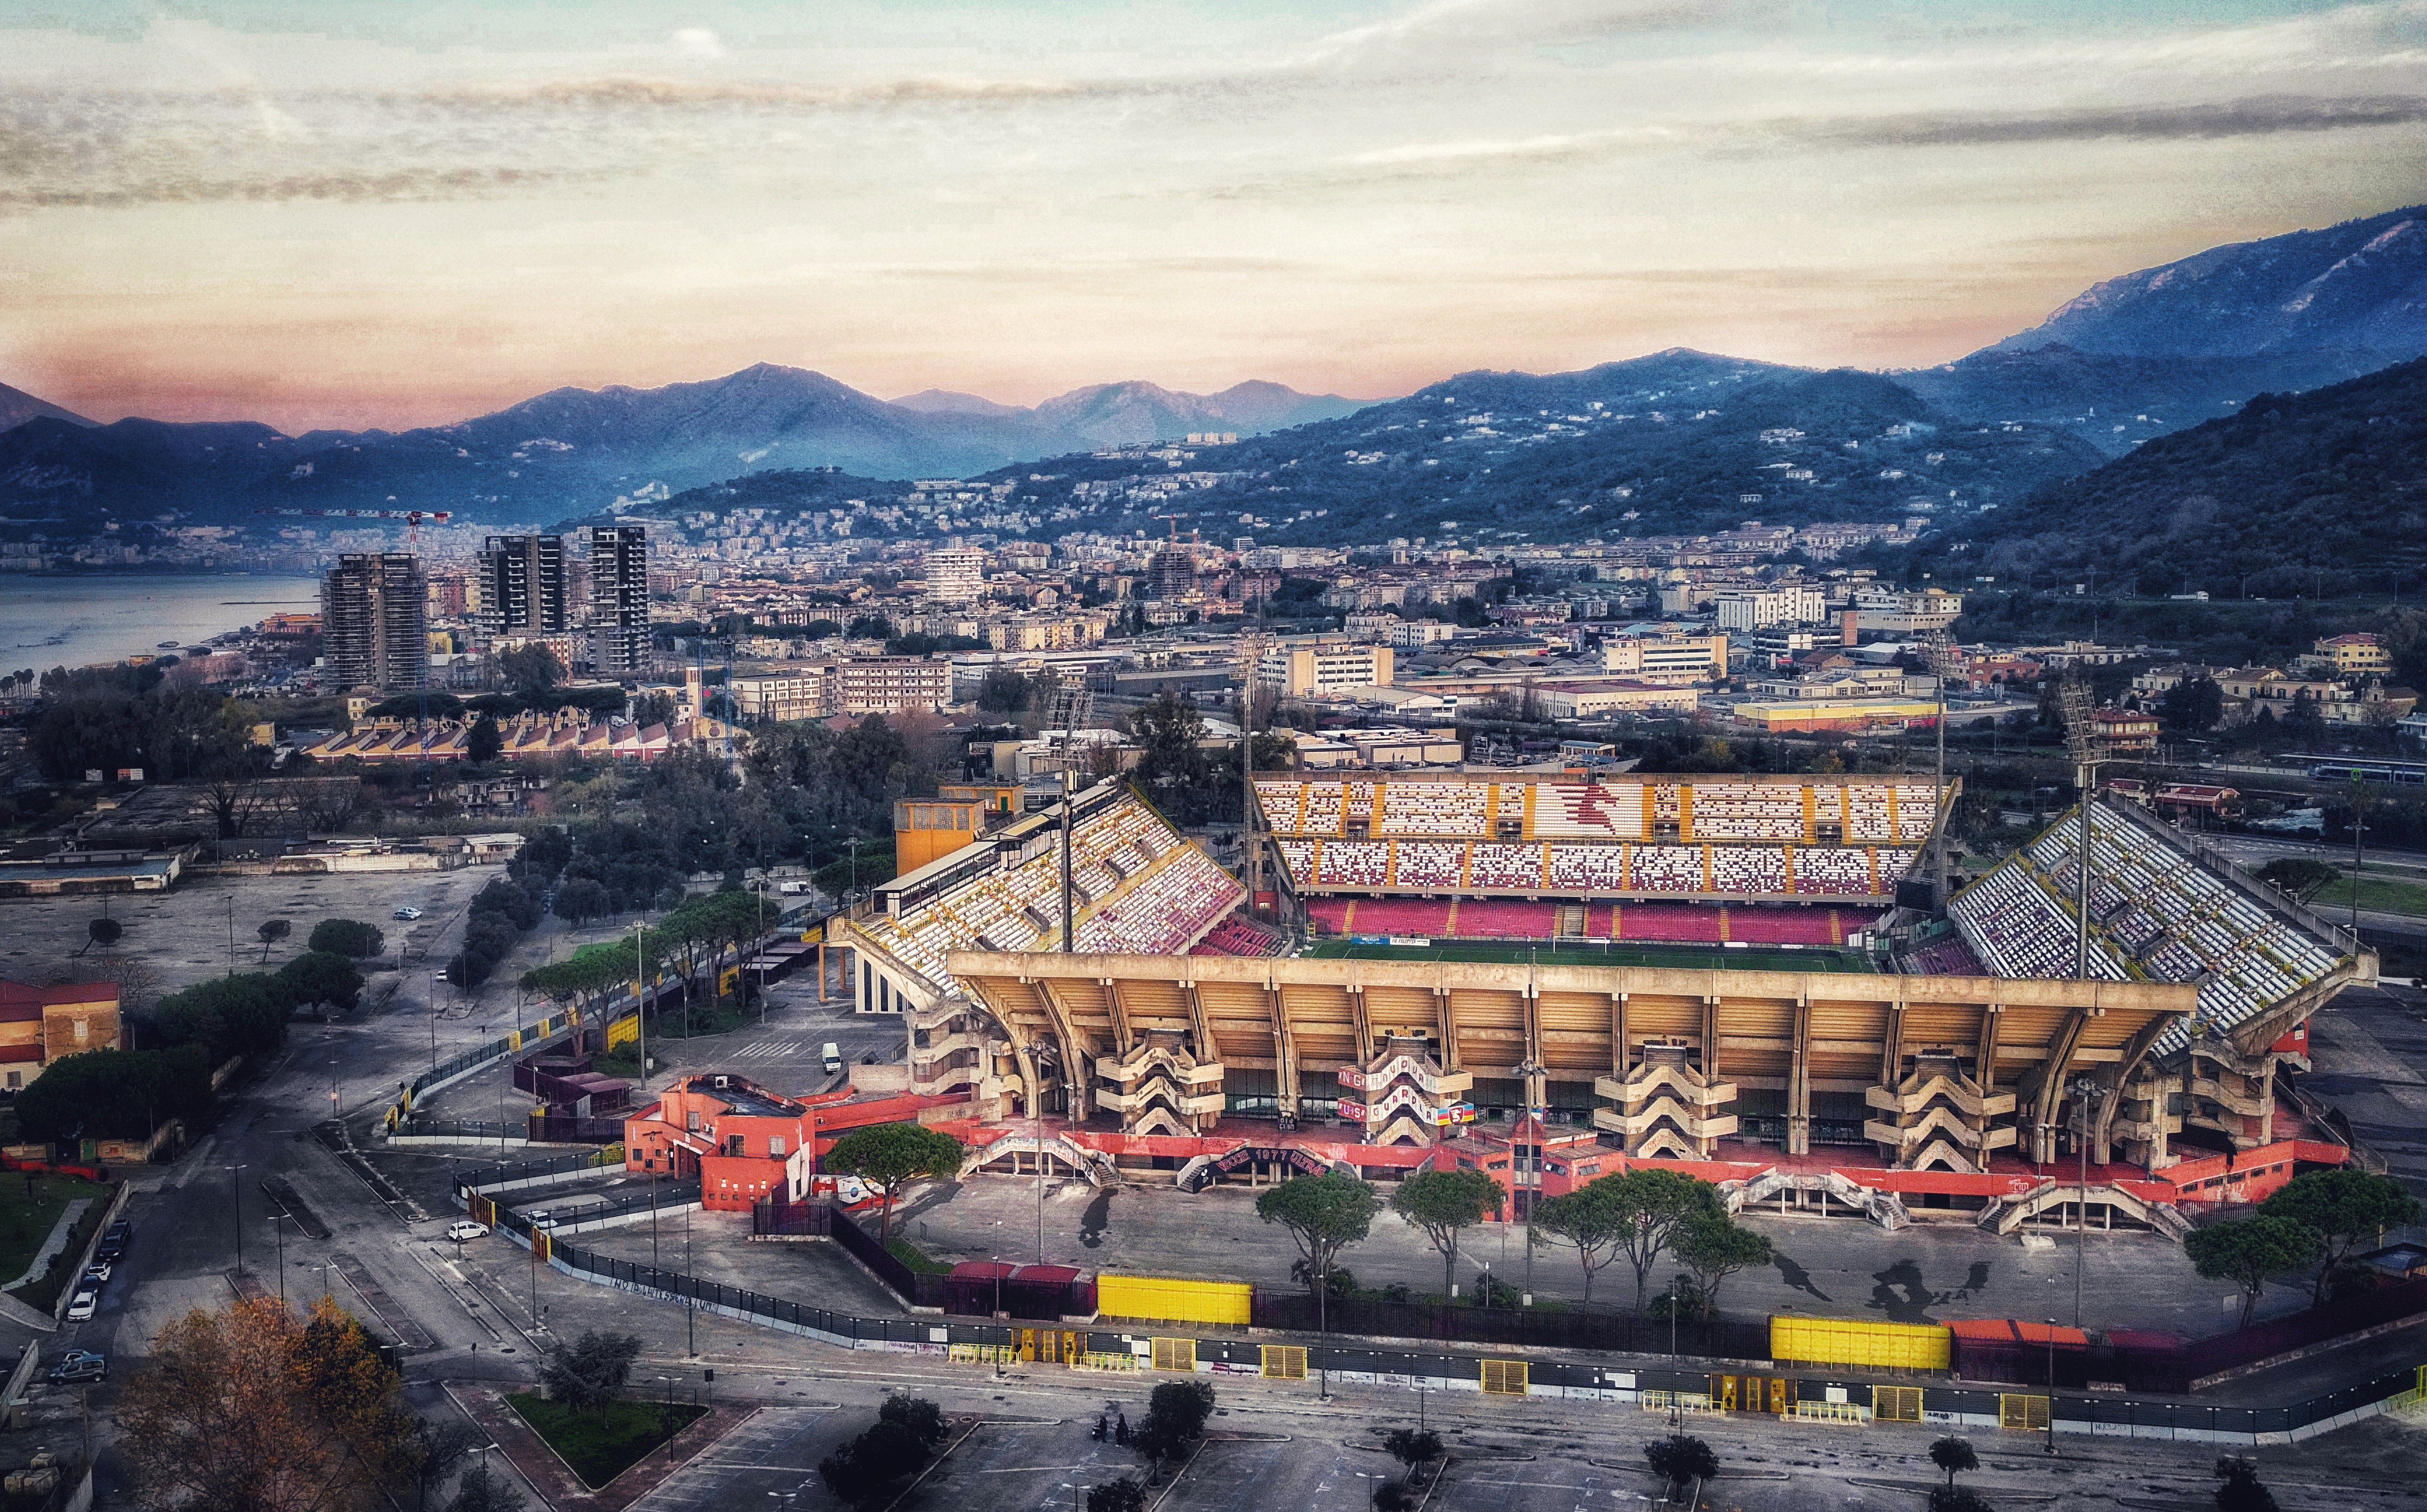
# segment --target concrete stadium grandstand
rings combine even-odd
[[[2112,1131],[2133,1159],[2157,1167],[2168,1163],[2170,1141],[2189,1128],[2244,1149],[2270,1143],[2279,1113],[2274,1073],[2281,1065],[2307,1070],[2306,1020],[2346,985],[2374,980],[2377,957],[2349,931],[2258,882],[2203,841],[2128,802],[2090,804],[2087,911],[2081,910],[2083,809],[2077,808],[1988,872],[1963,887],[1949,902],[1945,925],[1921,932],[1906,957],[1911,969],[2021,981],[2079,974],[2108,982],[2174,984],[2196,987],[2196,1009],[2154,1036],[2143,1055],[2126,1067]]]
[[[1944,805],[1933,783],[1878,778],[1631,776],[1622,779],[1447,776],[1358,780],[1262,779],[1256,793],[1292,890],[1317,935],[1838,947],[1868,930],[1915,870]]]
[[[969,843],[880,886],[838,930],[859,954],[857,1000],[865,1010],[898,1012],[933,1003],[952,990],[944,958],[954,950],[1034,951],[1061,950],[1064,919],[1063,856],[1064,805],[1058,804],[989,831],[971,833]],[[1241,885],[1123,783],[1106,783],[1068,800],[1071,945],[1076,951],[1182,955],[1223,922],[1246,896]],[[1233,934],[1262,934],[1234,919]]]
[[[1072,948],[1062,947],[1061,809],[1021,818],[882,887],[836,935],[857,949],[862,1003],[905,1014],[911,1093],[969,1099],[969,1170],[1057,1168],[1100,1183],[1158,1171],[1184,1185],[1339,1167],[1387,1179],[1451,1157],[1495,1172],[1521,1204],[1633,1163],[1663,1162],[1720,1181],[1732,1200],[1858,1213],[1890,1227],[1932,1217],[2012,1229],[2032,1220],[2185,1231],[2182,1205],[2255,1200],[2302,1168],[2342,1160],[2343,1146],[2276,1096],[2272,1066],[2301,1057],[2305,1018],[2344,984],[2372,977],[2374,957],[2151,818],[2099,807],[2093,821],[2091,968],[2073,974],[2068,882],[2079,821],[2070,816],[1939,909],[1916,875],[1944,807],[1930,784],[1865,779],[1478,779],[1266,780],[1257,793],[1285,863],[1275,911],[1303,905],[1317,939],[1254,918],[1241,885],[1123,784],[1098,787],[1071,805]],[[1374,907],[1442,909],[1429,941],[1319,938],[1333,903],[1351,929]],[[1743,918],[1799,919],[1811,939],[1737,934]],[[1372,846],[1349,866],[1331,848]]]

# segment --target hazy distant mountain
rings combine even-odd
[[[923,414],[969,415],[995,416],[1012,416],[1033,413],[1017,406],[1006,405],[971,394],[932,388],[903,397],[890,401],[897,407]]]
[[[1148,530],[1165,514],[1214,541],[1251,534],[1259,543],[1378,545],[1395,537],[1519,543],[1711,531],[1754,518],[1776,524],[1962,516],[2016,503],[2033,490],[2097,464],[2100,454],[2077,440],[2039,424],[1993,424],[1939,411],[1902,384],[1871,373],[1800,369],[1676,350],[1567,374],[1471,372],[1344,416],[1195,450],[1191,468],[1218,481],[1174,498],[1131,456],[1068,455],[1004,476],[1026,509],[1058,529]]]
[[[1349,414],[1364,406],[1336,395],[1310,396],[1275,382],[1252,380],[1209,396],[1167,390],[1147,382],[1090,385],[1047,399],[1032,410],[1000,404],[974,395],[932,389],[893,400],[898,407],[927,415],[976,416],[1002,420],[1028,419],[1055,443],[1047,449],[1057,451],[1178,439],[1210,431],[1254,434]]]
[[[86,427],[94,426],[96,422],[8,385],[0,383],[0,432],[38,417],[49,417]]]
[[[868,478],[962,477],[1066,452],[1221,429],[1251,433],[1299,415],[1334,415],[1356,407],[1344,398],[1299,395],[1279,384],[1247,383],[1211,397],[1174,394],[1141,382],[1077,390],[1033,411],[933,389],[889,404],[813,371],[763,364],[714,380],[648,388],[559,389],[462,423],[394,432],[316,431],[291,438],[262,427],[185,426],[133,420],[74,435],[91,423],[46,406],[31,417],[54,430],[0,429],[0,512],[22,518],[68,513],[151,517],[168,509],[215,517],[247,515],[258,508],[446,510],[478,522],[588,516],[620,498],[644,500],[759,471],[830,468]]]
[[[2043,324],[1995,344],[1991,350],[2024,351],[2059,344],[2095,355],[2217,357],[2337,350],[2380,354],[2370,367],[2427,353],[2427,206],[2416,206],[2318,230],[2217,247],[2188,258],[2100,283],[2056,312]]]

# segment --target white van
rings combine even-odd
[[[844,1065],[838,1045],[834,1042],[824,1042],[822,1047],[822,1061],[823,1069],[828,1075],[840,1071]]]

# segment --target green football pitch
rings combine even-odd
[[[1515,942],[1437,940],[1428,946],[1397,946],[1334,939],[1313,942],[1301,953],[1308,958],[1620,967],[1691,969],[1869,973],[1875,969],[1865,951],[1824,948],[1788,950],[1772,947],[1723,948],[1703,945],[1625,942],[1551,947]]]

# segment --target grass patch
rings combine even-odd
[[[2416,917],[2427,917],[2427,885],[2364,874],[2356,882],[2358,906],[2363,910]],[[2325,886],[2310,902],[2310,907],[2331,915],[2337,909],[2347,911],[2352,905],[2354,884],[2353,878],[2345,877]]]
[[[894,1235],[887,1244],[887,1252],[918,1274],[940,1275],[949,1274],[953,1267],[937,1261],[925,1254],[915,1244],[904,1238]]]
[[[41,1278],[13,1293],[27,1305],[47,1312],[108,1205],[111,1187],[65,1176],[0,1174],[0,1283],[20,1276],[41,1246],[69,1203],[81,1198],[91,1202],[64,1252],[54,1260],[49,1276]]]
[[[508,1403],[592,1490],[599,1489],[707,1412],[707,1408],[690,1404],[626,1400],[615,1402],[604,1415],[578,1413],[530,1391],[508,1396]]]

